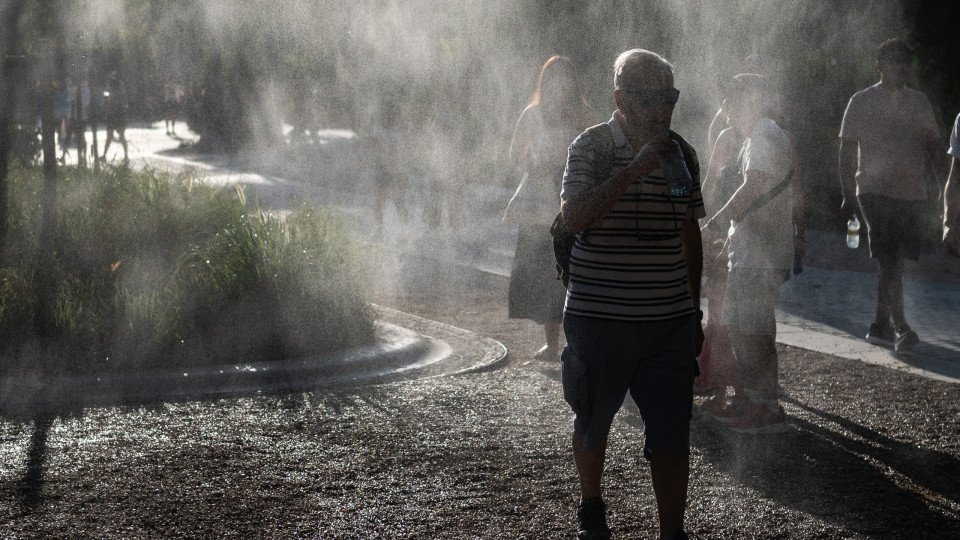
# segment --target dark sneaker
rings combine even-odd
[[[761,405],[755,405],[747,415],[728,424],[728,428],[733,432],[747,434],[773,434],[786,432],[790,429],[789,425],[786,421],[786,417],[782,407],[778,407],[776,411],[771,411],[767,406]]]
[[[895,333],[893,328],[890,324],[883,325],[875,323],[872,323],[866,336],[867,341],[874,344],[886,346],[890,346],[894,344],[895,338]]]
[[[894,346],[894,350],[897,352],[903,352],[908,351],[920,342],[918,335],[913,330],[908,327],[905,327],[898,330],[896,334],[896,340]]]
[[[611,532],[606,523],[605,512],[605,504],[601,497],[595,497],[581,501],[577,509],[578,531],[578,540],[609,540],[611,536]]]

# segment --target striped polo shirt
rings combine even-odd
[[[698,174],[694,178],[694,186],[687,197],[670,197],[662,172],[658,169],[631,184],[608,214],[592,227],[578,234],[571,254],[570,277],[564,313],[585,317],[631,321],[665,320],[691,314],[696,311],[687,287],[686,267],[682,252],[681,228],[683,221],[705,217]],[[578,137],[570,146],[560,199],[568,200],[600,183],[594,178],[598,139],[588,131]],[[614,116],[608,123],[612,132],[614,145],[610,177],[615,176],[633,160],[635,152]]]

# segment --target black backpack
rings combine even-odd
[[[577,234],[569,231],[563,222],[562,213],[558,213],[554,220],[550,230],[553,241],[554,252],[558,274],[557,279],[563,282],[564,287],[568,287],[570,275],[570,258]],[[602,123],[587,129],[587,133],[591,134],[598,141],[597,150],[597,158],[594,164],[594,180],[599,183],[607,180],[613,165],[614,142],[612,132],[608,123]],[[676,133],[671,130],[668,135],[679,143],[686,164],[692,178],[699,180],[699,164],[694,148]],[[587,231],[584,231],[582,241],[586,242]]]

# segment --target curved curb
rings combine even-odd
[[[280,392],[387,383],[402,380],[460,374],[488,368],[506,360],[507,350],[501,343],[465,330],[379,306],[374,306],[379,316],[375,329],[377,338],[375,343],[331,354],[279,362],[262,362],[192,368],[183,370],[158,370],[132,374],[114,373],[90,376],[43,379],[24,377],[0,378],[0,415],[13,416],[81,409],[85,407],[142,404],[151,402],[202,399],[269,392]]]
[[[508,358],[508,351],[502,343],[491,338],[480,336],[470,331],[396,310],[375,305],[381,321],[388,321],[399,326],[415,331],[427,339],[438,340],[449,345],[452,349],[442,365],[428,366],[418,372],[417,378],[422,378],[449,375],[456,375],[492,369],[504,363]]]

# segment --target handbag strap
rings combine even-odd
[[[791,182],[794,174],[794,170],[792,163],[789,172],[781,182],[780,182],[772,189],[763,194],[752,202],[749,206],[736,217],[730,219],[737,221],[743,220],[746,216],[762,207],[779,195]],[[738,166],[742,161],[742,153],[738,160]]]

